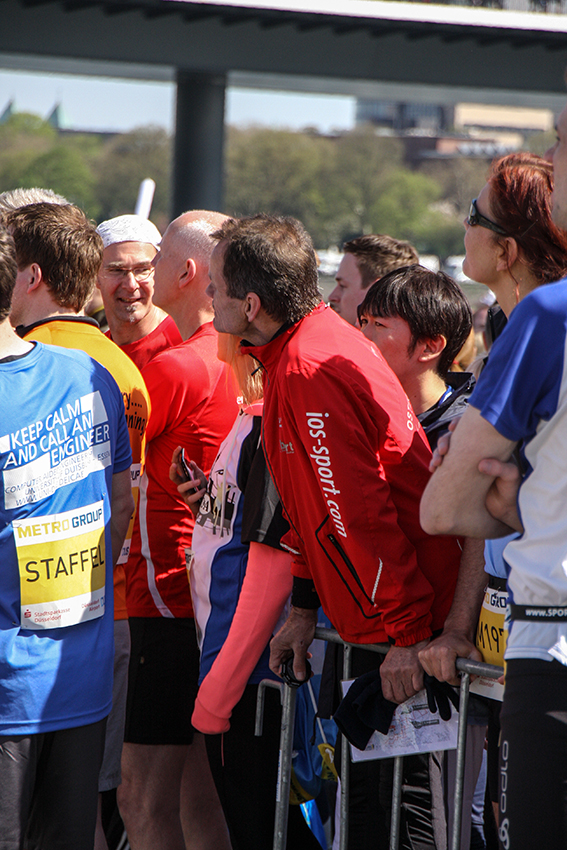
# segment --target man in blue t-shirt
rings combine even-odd
[[[103,751],[105,722],[111,706],[113,666],[113,616],[112,569],[120,553],[133,507],[130,480],[131,455],[122,396],[110,374],[84,353],[25,341],[17,336],[8,319],[17,273],[15,249],[11,236],[0,227],[0,472],[2,483],[0,515],[0,848],[71,847],[75,850],[93,850],[98,793],[98,778]]]
[[[521,532],[506,548],[503,554],[510,571],[508,581],[510,627],[505,657],[507,664],[501,735],[500,839],[506,850],[527,850],[536,847],[557,850],[567,847],[567,800],[564,790],[567,780],[567,524],[565,520],[567,488],[567,279],[535,289],[514,309],[507,327],[494,345],[469,406],[453,436],[449,452],[424,492],[421,515],[423,527],[430,533],[457,534],[490,538]],[[559,118],[553,155],[554,173],[553,218],[557,225],[567,228],[567,107]],[[521,444],[522,475],[509,460],[516,445]]]

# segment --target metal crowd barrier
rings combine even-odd
[[[266,679],[260,683],[258,692],[255,733],[258,737],[262,732],[265,688],[269,687],[279,689],[282,706],[282,713],[273,850],[285,850],[287,839],[287,826],[295,717],[296,689],[285,684]],[[454,816],[452,833],[449,837],[448,850],[460,850],[467,722],[469,696],[470,674],[497,679],[503,674],[503,668],[458,657],[455,665],[461,673],[459,718],[456,757],[456,779],[454,797]],[[339,850],[347,850],[348,842],[349,781],[350,763],[349,741],[342,735],[341,750],[341,781]],[[392,808],[389,850],[398,850],[400,837],[403,757],[395,757],[394,762]],[[375,652],[385,655],[390,648],[388,644],[361,645],[345,643],[335,630],[318,627],[315,632],[315,639],[344,645],[343,668],[343,679],[351,679],[351,654],[353,648]]]

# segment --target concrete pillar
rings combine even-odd
[[[189,209],[206,209],[223,212],[223,166],[224,112],[226,76],[190,72],[179,69],[177,73],[177,96],[175,141],[174,145],[173,202],[173,218]]]

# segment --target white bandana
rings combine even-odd
[[[129,214],[116,217],[103,222],[96,228],[103,241],[104,248],[116,243],[127,242],[138,242],[152,244],[157,250],[161,240],[161,236],[156,226],[149,220],[134,214]]]

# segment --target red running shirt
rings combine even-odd
[[[126,600],[129,617],[193,617],[186,566],[194,522],[192,515],[168,477],[173,450],[179,445],[185,447],[187,456],[208,474],[221,443],[230,430],[237,414],[236,391],[230,370],[217,359],[217,335],[211,323],[206,323],[188,340],[155,356],[142,371],[152,403],[152,412],[146,433],[147,445],[146,465],[140,486],[139,504],[126,576]]]

